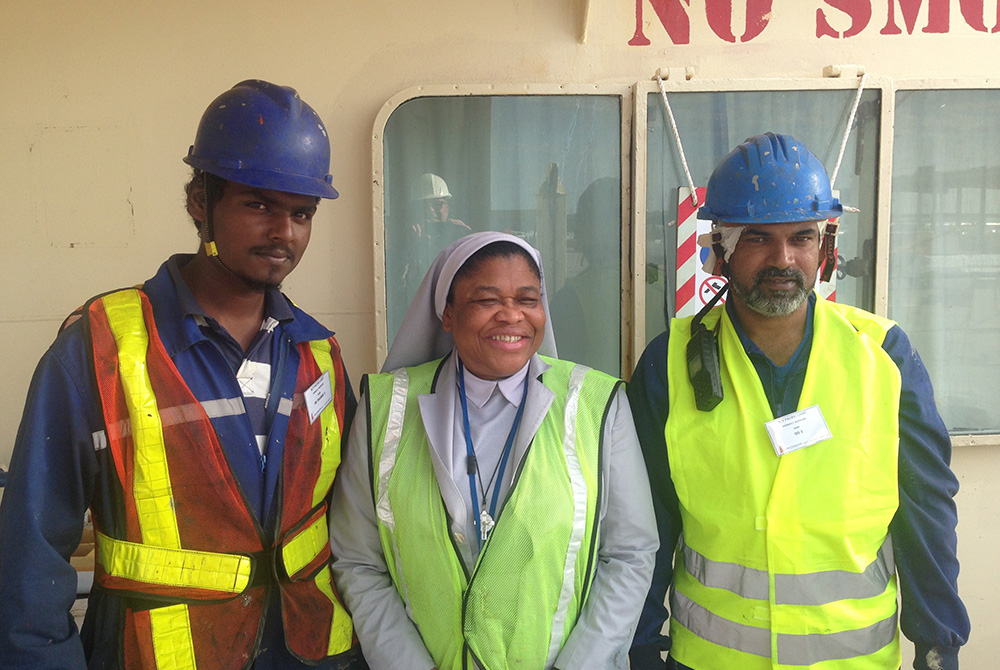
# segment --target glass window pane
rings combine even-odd
[[[890,241],[889,316],[899,321],[920,353],[934,385],[938,407],[950,431],[957,433],[1000,433],[997,390],[1000,386],[1000,312],[1000,183],[1000,129],[994,120],[1000,104],[1000,91],[982,90],[897,91],[896,100]]]
[[[390,343],[429,264],[441,249],[468,232],[490,230],[510,232],[527,240],[542,252],[559,356],[620,375],[621,253],[621,99],[616,96],[464,96],[415,98],[401,105],[387,121],[384,138],[385,244],[387,327]]]
[[[832,174],[844,132],[844,128],[857,92],[848,90],[670,93],[669,98],[695,186],[704,187],[716,164],[739,143],[751,136],[767,132],[790,134],[816,154]],[[876,189],[878,169],[878,143],[879,91],[865,90],[834,187],[843,203],[860,209],[860,214],[844,212],[838,239],[839,264],[835,297],[839,301],[870,309],[874,303]],[[659,91],[647,96],[646,295],[646,342],[662,332],[675,311],[678,188],[688,186]]]

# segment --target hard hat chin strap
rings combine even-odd
[[[717,221],[712,223],[712,231],[699,235],[696,241],[698,246],[711,250],[702,267],[705,272],[717,276],[728,277],[729,260],[738,243],[741,233],[745,229],[745,225],[732,225],[726,226]]]
[[[247,285],[253,286],[247,279],[233,271],[222,259],[218,252],[217,245],[213,239],[205,239],[203,243],[206,255],[209,259],[213,260],[222,268],[231,275]],[[206,224],[206,229],[211,230]]]
[[[211,217],[211,208],[209,204],[208,181],[207,172],[202,171],[204,205],[205,215],[203,242],[206,255],[210,258],[218,258],[218,251],[214,239],[214,232]]]
[[[728,265],[726,252],[722,242],[722,233],[715,230],[712,234],[712,241],[711,248],[715,256],[715,264],[712,270],[712,274],[716,276],[723,276],[728,277]]]
[[[216,243],[214,239],[214,228],[211,210],[213,206],[209,204],[208,183],[207,172],[203,172],[203,185],[205,220],[202,227],[201,235],[206,256],[218,263],[218,265],[231,275],[249,286],[257,288],[244,277],[233,271],[220,257]]]
[[[831,220],[826,222],[825,230],[821,244],[823,256],[823,265],[820,280],[823,282],[830,282],[837,265],[836,237],[839,226],[838,220]]]

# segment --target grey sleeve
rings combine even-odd
[[[330,515],[330,541],[334,559],[333,570],[338,591],[351,615],[364,655],[372,670],[427,670],[435,666],[392,581],[385,561],[378,531],[369,470],[368,420],[366,412],[360,411],[355,417],[349,437],[344,460],[337,474]],[[368,400],[363,397],[360,407],[364,410]]]
[[[658,539],[648,479],[627,398],[620,387],[612,403],[604,430],[605,460],[602,471],[605,483],[605,502],[602,513],[597,568],[586,604],[555,665],[561,670],[573,670],[587,668],[628,668],[627,655],[651,580]]]

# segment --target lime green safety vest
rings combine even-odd
[[[892,322],[854,308],[816,300],[813,343],[798,409],[819,405],[833,438],[777,457],[763,423],[773,418],[762,384],[724,308],[715,308],[703,321],[710,330],[717,327],[725,399],[711,412],[698,411],[687,372],[686,354],[691,318],[672,321],[668,351],[669,416],[664,429],[671,472],[680,504],[683,532],[676,552],[670,626],[673,658],[698,670],[729,669],[812,668],[816,670],[883,670],[900,667],[894,561],[888,527],[898,505],[897,461],[900,378],[898,368],[880,346]]]
[[[601,481],[603,419],[620,381],[599,372],[564,361],[543,359],[553,367],[543,374],[542,381],[556,396],[523,460],[513,486],[470,577],[452,543],[447,514],[440,493],[417,400],[419,394],[431,393],[439,366],[451,359],[367,377],[374,495],[384,555],[395,586],[439,670],[461,670],[473,658],[486,670],[551,668],[580,613],[595,571],[599,529],[598,521]]]

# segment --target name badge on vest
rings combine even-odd
[[[786,415],[764,423],[775,451],[779,457],[791,452],[802,449],[833,437],[818,405],[814,405],[805,409]]]
[[[307,388],[303,395],[307,406],[308,414],[310,423],[313,423],[320,414],[333,400],[333,394],[331,384],[329,371],[322,374],[318,379]]]

